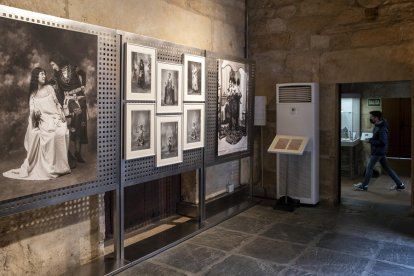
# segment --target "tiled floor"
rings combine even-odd
[[[334,209],[319,207],[300,207],[294,212],[275,211],[272,207],[263,202],[171,249],[164,252],[119,274],[122,275],[247,275],[399,275],[414,275],[414,217],[409,215],[409,206],[378,204],[353,198],[344,198],[342,206]]]

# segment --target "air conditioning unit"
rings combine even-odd
[[[292,83],[288,84],[276,84],[276,133],[280,135],[306,136],[310,139],[302,155],[277,154],[277,199],[286,195],[286,186],[287,188],[287,196],[296,199],[305,204],[317,204],[319,201],[319,101],[319,85],[316,83]]]

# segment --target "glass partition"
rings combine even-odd
[[[343,96],[341,99],[341,142],[353,142],[360,139],[360,99],[359,94],[355,96]]]

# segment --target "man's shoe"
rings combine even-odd
[[[80,152],[75,152],[75,154],[76,158],[79,163],[85,163],[85,161],[80,154]]]
[[[70,169],[75,169],[77,164],[76,163],[76,159],[69,151],[68,153],[68,162]]]
[[[362,183],[358,183],[353,185],[354,186],[354,190],[357,191],[367,191],[368,187],[363,185]]]
[[[405,189],[405,185],[403,183],[400,185],[395,184],[388,189],[391,191],[395,190],[400,191]]]

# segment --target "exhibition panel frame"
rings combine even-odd
[[[210,120],[206,119],[206,135],[205,158],[205,166],[211,166],[240,159],[251,156],[253,147],[253,141],[252,137],[253,131],[253,123],[252,123],[254,111],[254,96],[255,72],[256,66],[255,62],[247,59],[238,58],[213,52],[206,51],[207,80],[206,101],[206,118],[216,118],[216,120]],[[244,64],[248,67],[248,98],[247,111],[245,115],[245,119],[247,128],[247,149],[242,151],[232,153],[218,156],[218,133],[219,123],[217,119],[218,113],[218,106],[219,96],[218,98],[219,85],[218,81],[219,77],[219,60],[226,60],[239,63]]]
[[[170,165],[157,167],[156,160],[156,156],[151,156],[127,160],[122,157],[121,166],[121,179],[122,187],[126,187],[138,184],[185,172],[202,168],[204,159],[204,149],[202,148],[183,150],[183,161],[179,163]],[[121,36],[121,41],[122,47],[127,43],[156,49],[156,56],[157,62],[164,62],[177,65],[182,64],[184,54],[200,56],[205,56],[205,51],[172,43],[131,33],[118,31]],[[127,98],[124,96],[122,108],[125,108],[125,103],[155,103],[155,101],[141,100],[124,100]],[[122,70],[126,70],[125,54],[124,56]],[[174,115],[182,114],[182,112],[171,112],[166,114]],[[122,82],[124,87],[126,82]],[[126,90],[123,86],[124,94]]]
[[[119,127],[120,115],[119,107],[120,101],[120,92],[119,85],[120,79],[119,70],[120,58],[119,43],[120,39],[115,30],[56,17],[23,10],[4,6],[0,6],[0,20],[10,20],[14,23],[34,28],[51,30],[59,36],[60,32],[69,32],[73,34],[85,34],[96,37],[96,65],[94,85],[96,89],[92,94],[96,95],[96,141],[89,141],[89,143],[96,143],[96,177],[91,181],[62,185],[37,192],[28,193],[22,196],[8,198],[0,202],[0,216],[5,216],[37,208],[49,206],[78,198],[106,192],[117,188],[119,180],[120,145],[119,147],[120,131]],[[40,61],[42,61],[42,54],[38,52]],[[3,185],[8,179],[1,175],[4,179]],[[49,51],[44,55],[52,55]],[[44,68],[48,65],[41,64]],[[16,75],[15,71],[10,71]]]

